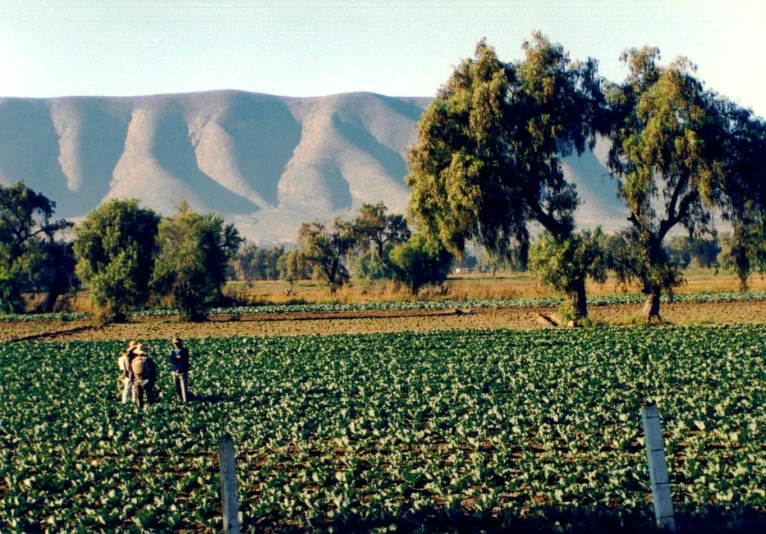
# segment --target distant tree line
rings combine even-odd
[[[7,313],[23,312],[25,308],[24,292],[43,292],[46,296],[37,311],[53,311],[58,298],[84,284],[89,288],[91,298],[103,321],[122,321],[129,310],[136,310],[163,299],[176,306],[187,319],[198,320],[205,316],[206,307],[220,299],[228,263],[243,241],[234,226],[224,224],[222,217],[211,213],[201,214],[193,212],[185,202],[181,204],[178,213],[168,218],[162,218],[151,210],[140,207],[136,200],[112,200],[93,210],[77,228],[67,221],[50,221],[55,209],[55,203],[20,182],[0,189],[0,311]],[[73,241],[64,240],[72,233]]]
[[[359,256],[360,277],[393,279],[404,284],[415,294],[426,283],[443,283],[450,271],[453,257],[440,244],[412,234],[402,215],[390,215],[383,204],[363,205],[357,217],[349,221],[338,218],[330,226],[317,222],[303,224],[299,231],[300,248],[288,251],[282,245],[263,249],[243,239],[234,226],[213,213],[197,214],[184,201],[174,216],[163,218],[151,210],[140,206],[137,200],[111,200],[89,213],[78,227],[64,220],[52,221],[55,203],[20,182],[8,187],[0,186],[0,312],[19,313],[27,308],[23,294],[33,292],[47,295],[36,311],[54,311],[57,299],[85,285],[103,322],[123,321],[129,311],[167,303],[177,308],[186,320],[204,319],[208,307],[223,300],[222,290],[227,278],[251,283],[257,280],[286,280],[289,294],[297,281],[314,278],[326,284],[332,293],[350,280],[349,262],[352,257]]]
[[[442,285],[455,266],[495,274],[498,270],[526,271],[527,264],[518,247],[506,249],[503,253],[479,247],[474,255],[467,251],[457,258],[439,241],[411,231],[404,216],[389,213],[384,203],[363,204],[354,218],[337,218],[332,224],[304,223],[298,231],[299,247],[287,250],[283,244],[262,248],[241,238],[235,227],[216,215],[195,213],[183,202],[175,215],[165,219],[133,200],[112,200],[93,210],[77,228],[65,220],[51,221],[56,203],[20,183],[0,189],[0,312],[9,313],[25,311],[24,293],[39,293],[45,296],[34,311],[52,312],[58,300],[85,285],[103,321],[123,321],[128,311],[167,304],[177,307],[186,319],[201,320],[210,305],[224,302],[222,290],[227,279],[246,282],[283,280],[289,283],[285,292],[290,296],[297,281],[313,279],[326,285],[332,294],[353,278],[361,280],[389,280],[402,284],[416,295],[425,284]],[[676,234],[663,247],[672,268],[704,268],[735,267],[736,237],[730,233],[699,240]],[[588,247],[572,254],[581,255],[588,249],[599,255],[601,268],[619,273],[630,254],[630,243],[624,233],[605,234],[599,231],[583,233]],[[538,246],[550,247],[552,242],[544,236],[532,242],[532,268],[551,276],[542,280],[559,291],[566,291],[566,286],[554,277],[563,269],[540,268],[533,262],[556,256],[556,252],[535,253]],[[584,241],[569,240],[574,246]]]
[[[260,248],[255,244],[251,242],[246,242],[233,258],[230,264],[229,278],[233,280],[238,280],[250,284],[255,281],[270,280],[276,280],[280,279],[280,259],[286,254],[284,246],[280,245],[269,248]]]
[[[426,284],[443,284],[452,268],[453,258],[439,242],[426,240],[421,234],[412,234],[403,215],[389,214],[383,202],[375,204],[363,204],[356,215],[350,219],[337,218],[330,224],[317,221],[302,223],[298,233],[298,248],[287,251],[283,245],[262,248],[247,242],[231,260],[230,275],[232,279],[251,283],[258,280],[286,280],[290,285],[286,292],[292,294],[292,286],[299,280],[314,279],[326,285],[332,294],[351,281],[352,276],[364,280],[390,280],[404,285],[415,295]]]
[[[440,242],[430,239],[419,233],[412,233],[402,215],[388,214],[386,206],[381,202],[376,204],[363,204],[355,218],[348,220],[337,218],[329,225],[318,222],[303,223],[299,230],[299,241],[303,257],[312,265],[315,277],[323,282],[334,292],[350,280],[352,268],[358,277],[365,279],[389,279],[405,285],[415,295],[426,284],[441,285],[451,271],[453,257]]]

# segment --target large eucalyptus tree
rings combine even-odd
[[[474,58],[461,62],[424,113],[418,125],[418,137],[408,156],[410,173],[405,180],[412,189],[411,208],[423,232],[440,240],[451,252],[463,253],[466,240],[473,239],[497,255],[517,246],[525,257],[530,239],[529,224],[536,221],[544,228],[551,245],[540,250],[576,250],[569,241],[590,242],[576,237],[573,215],[579,201],[574,185],[565,179],[559,160],[575,151],[581,153],[593,141],[602,100],[601,85],[593,59],[583,63],[571,61],[562,46],[552,43],[540,33],[535,33],[531,41],[524,44],[524,60],[504,63],[483,40],[477,45]],[[600,259],[598,254],[573,255],[561,254],[573,262],[556,275],[557,280],[571,272],[580,273],[560,285],[572,302],[578,315],[587,316],[584,273],[591,268],[587,261]],[[550,267],[553,262],[541,261],[537,265]]]
[[[607,92],[610,107],[609,136],[612,141],[609,164],[619,182],[619,194],[628,207],[630,227],[624,232],[630,246],[617,273],[623,281],[637,279],[646,297],[643,313],[649,321],[660,317],[660,297],[664,291],[672,292],[683,280],[679,267],[671,261],[663,243],[669,232],[677,226],[683,227],[693,239],[715,234],[713,214],[716,209],[735,226],[735,245],[731,262],[736,265],[742,280],[746,280],[759,240],[752,237],[763,225],[761,191],[763,187],[764,127],[751,113],[707,90],[695,76],[695,67],[686,58],[679,58],[667,66],[659,65],[659,49],[646,47],[627,51],[622,58],[630,70],[627,80]]]

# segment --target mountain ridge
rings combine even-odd
[[[134,198],[165,216],[173,213],[183,198],[197,211],[216,211],[238,227],[242,234],[257,242],[295,242],[299,223],[310,220],[328,221],[339,215],[350,215],[364,202],[384,201],[392,212],[405,213],[409,192],[403,181],[406,174],[405,152],[416,138],[416,122],[432,98],[420,97],[392,97],[371,93],[343,93],[322,97],[287,97],[233,90],[121,97],[0,98],[0,183],[7,185],[20,180],[58,203],[56,216],[79,220],[101,203],[113,198]],[[616,198],[616,186],[610,178],[606,182],[605,153],[601,139],[594,151],[562,160],[565,175],[576,183],[584,205],[577,211],[578,224],[586,228],[602,224],[608,231],[624,225],[625,210]]]

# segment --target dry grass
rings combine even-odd
[[[459,299],[489,299],[534,298],[552,296],[550,289],[543,287],[529,273],[503,273],[494,278],[483,274],[451,276],[444,285],[444,289],[425,287],[416,298],[404,287],[389,281],[357,281],[331,295],[327,288],[314,281],[306,281],[296,284],[291,295],[285,295],[288,284],[281,281],[256,281],[249,288],[242,283],[235,282],[227,285],[226,292],[251,303],[283,303],[297,300],[310,303],[333,301],[345,303],[362,303],[386,301]],[[739,289],[738,280],[732,273],[722,272],[716,275],[713,270],[694,270],[683,273],[687,281],[676,292],[683,293],[735,291]],[[595,296],[640,292],[637,286],[623,288],[618,285],[613,276],[604,285],[589,283],[588,294]],[[766,290],[766,280],[761,275],[750,279],[750,290]]]
[[[291,294],[285,294],[289,286],[285,281],[257,281],[248,286],[241,282],[230,282],[223,292],[244,304],[281,303],[308,303],[327,302],[358,303],[423,300],[539,298],[553,295],[549,288],[542,287],[529,273],[500,273],[496,278],[483,274],[451,276],[442,288],[424,287],[417,297],[413,297],[405,286],[389,281],[355,281],[332,294],[326,287],[315,281],[301,281],[295,285]],[[683,293],[738,291],[739,287],[737,278],[730,272],[721,272],[716,275],[713,270],[688,270],[684,274],[686,281],[676,292]],[[589,283],[588,294],[594,296],[615,295],[640,292],[636,285],[625,290],[617,284],[615,278],[611,277],[604,285]],[[87,291],[82,291],[70,299],[72,311],[95,311]],[[762,276],[753,276],[750,281],[749,289],[759,291],[766,290],[766,279]]]

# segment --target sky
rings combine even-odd
[[[611,81],[622,81],[628,73],[618,59],[625,49],[650,45],[661,49],[663,63],[684,55],[698,66],[697,76],[709,87],[766,118],[766,71],[762,55],[766,49],[766,1],[762,0],[441,0],[0,0],[0,96],[33,97],[82,96],[127,96],[232,89],[285,96],[322,96],[344,92],[367,91],[393,96],[433,96],[462,58],[471,57],[477,42],[484,37],[505,61],[522,58],[521,44],[537,29],[569,51],[571,59],[597,58],[601,74]]]

